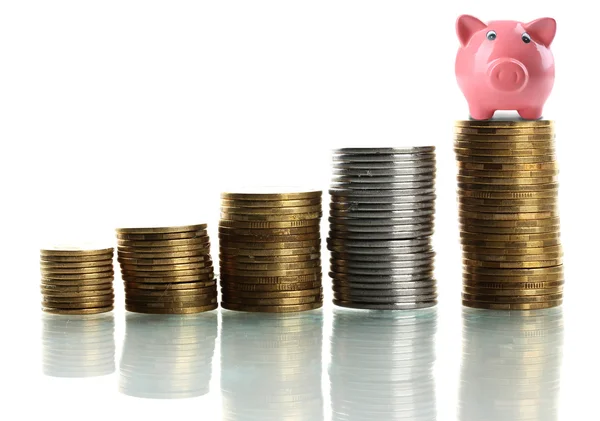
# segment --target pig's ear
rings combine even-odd
[[[556,21],[552,18],[540,18],[528,23],[524,26],[529,35],[535,40],[548,47],[550,46],[555,36],[556,32]]]
[[[457,18],[456,24],[456,31],[460,42],[463,47],[467,45],[473,34],[487,27],[488,26],[478,19],[470,15],[462,15]]]

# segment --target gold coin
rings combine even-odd
[[[49,264],[50,263],[58,264],[59,263],[89,263],[93,264],[96,262],[112,261],[113,257],[113,252],[109,253],[96,255],[86,256],[49,256],[41,255],[41,261]]]
[[[255,276],[235,275],[231,275],[224,273],[220,274],[222,284],[231,282],[235,283],[239,283],[266,284],[264,285],[273,284],[302,283],[319,281],[320,282],[322,278],[322,273],[313,273],[298,275],[268,276]]]
[[[287,207],[302,207],[318,205],[322,203],[322,198],[320,195],[319,197],[310,199],[288,200],[241,200],[221,199],[221,204],[229,207],[258,208]]]
[[[462,176],[473,177],[486,179],[487,178],[523,178],[527,179],[531,178],[554,177],[559,174],[559,170],[547,170],[525,171],[503,171],[481,170],[472,170],[460,169],[458,173]]]
[[[53,314],[66,315],[76,315],[97,314],[112,311],[114,307],[111,305],[106,307],[86,309],[65,309],[44,307],[41,309],[45,312]]]
[[[291,305],[300,305],[318,302],[322,302],[323,298],[321,294],[303,297],[283,298],[244,298],[237,296],[223,293],[223,301],[224,301],[230,304],[235,304],[255,306],[268,306]]]
[[[200,243],[196,244],[192,244],[180,246],[151,247],[123,246],[119,246],[118,249],[119,254],[126,253],[143,255],[151,254],[164,255],[172,253],[189,252],[193,251],[196,252],[206,253],[206,250],[210,250],[210,243]]]
[[[233,235],[219,234],[220,245],[221,244],[226,246],[232,242],[238,243],[249,244],[257,243],[266,244],[293,243],[311,241],[320,241],[320,233],[315,233],[313,234],[282,236],[284,235],[272,236],[249,236]]]
[[[492,137],[495,136],[512,136],[535,135],[554,135],[554,128],[550,125],[545,126],[515,127],[493,127],[471,126],[467,127],[461,126],[456,126],[454,130],[455,134],[470,135],[483,135]]]
[[[320,252],[321,246],[319,244],[309,247],[285,249],[264,249],[260,250],[256,249],[238,248],[231,248],[221,245],[220,250],[223,255],[236,255],[250,257],[265,257],[288,256],[302,255]]]
[[[508,277],[516,276],[527,277],[545,275],[563,275],[563,265],[556,266],[530,269],[498,269],[479,267],[463,266],[463,270],[468,273],[476,274],[489,275]]]
[[[558,171],[558,163],[556,162],[537,163],[525,164],[503,164],[483,163],[479,163],[457,162],[457,165],[460,170],[483,171],[495,171],[499,172],[508,171]]]
[[[511,156],[515,155],[519,156],[540,155],[544,155],[549,153],[549,151],[554,151],[554,141],[544,142],[500,142],[498,141],[486,142],[456,139],[454,143],[455,148],[464,149],[471,151],[463,154],[468,156],[475,155],[480,155],[482,151],[500,151],[500,156]],[[508,151],[512,151],[514,153],[509,153]]]
[[[555,266],[562,265],[562,258],[543,260],[545,261],[524,261],[520,262],[516,261],[504,262],[492,262],[488,261],[474,260],[463,258],[463,265],[470,266],[490,268],[508,269],[531,268],[543,268]]]
[[[317,212],[313,212],[300,214],[282,214],[266,215],[268,214],[258,215],[225,213],[221,212],[221,219],[225,220],[247,222],[254,222],[258,221],[263,222],[285,222],[305,220],[311,220],[320,219],[322,216],[322,210]]]
[[[200,237],[198,238],[189,239],[169,240],[164,240],[144,241],[128,240],[118,239],[119,246],[128,247],[138,247],[142,248],[153,247],[153,248],[160,247],[170,247],[193,246],[205,246],[209,241],[209,237]]]
[[[221,194],[221,199],[236,201],[240,201],[244,200],[251,201],[273,201],[302,200],[320,198],[322,197],[322,191],[307,191],[303,192],[292,192],[270,193],[240,193],[226,192]]]
[[[267,216],[276,215],[305,214],[313,213],[322,211],[322,206],[320,205],[297,207],[289,207],[279,208],[275,207],[269,208],[250,208],[232,207],[221,205],[221,213],[224,219],[230,219],[228,215],[263,215]]]
[[[183,295],[171,295],[151,296],[139,294],[134,294],[129,291],[126,295],[126,304],[143,305],[147,305],[153,307],[181,307],[203,305],[215,303],[218,295],[215,288],[211,291],[203,294]]]
[[[166,309],[177,308],[196,307],[205,306],[217,303],[217,297],[199,300],[177,301],[178,302],[172,301],[173,302],[168,301],[164,302],[150,301],[150,302],[125,299],[126,306],[132,306],[136,308],[147,308]]]
[[[493,310],[532,310],[545,309],[559,306],[563,303],[563,299],[558,300],[536,303],[519,304],[499,303],[478,302],[466,300],[463,300],[463,305],[468,307],[475,308]]]
[[[113,306],[114,300],[112,299],[106,299],[99,301],[78,302],[68,303],[58,302],[45,300],[41,303],[43,307],[50,308],[67,310],[70,309],[87,309],[105,307]]]
[[[82,304],[87,305],[91,303],[106,302],[110,302],[114,301],[114,294],[111,292],[99,295],[91,296],[79,296],[75,297],[71,296],[63,297],[65,296],[59,296],[43,295],[43,301],[44,305],[51,307],[62,307],[63,304],[70,305],[77,305]]]
[[[515,185],[522,186],[533,186],[541,184],[553,184],[557,182],[557,177],[552,176],[548,177],[542,177],[528,178],[524,177],[514,178],[505,178],[477,177],[458,175],[457,178],[458,182],[464,184],[471,184],[492,185],[511,186]]]
[[[216,296],[217,291],[216,282],[214,285],[202,288],[174,289],[164,288],[161,290],[154,290],[133,288],[126,285],[125,288],[126,295],[129,297],[150,297],[157,298],[168,297],[166,298],[175,297],[192,296],[209,294],[212,296]]]
[[[533,254],[514,255],[508,254],[500,255],[496,254],[488,255],[479,252],[475,253],[470,253],[464,252],[462,257],[472,260],[495,262],[535,262],[559,259],[563,257],[563,252],[555,253],[548,253],[532,255]]]
[[[189,264],[213,262],[209,255],[201,255],[199,256],[176,258],[146,258],[148,259],[141,258],[137,258],[119,257],[118,259],[119,263],[127,265],[137,265],[144,266],[165,265]]]
[[[318,227],[320,224],[320,219],[310,219],[286,221],[238,221],[221,219],[219,223],[219,227],[226,227],[240,229],[283,229],[309,227]]]
[[[107,289],[84,291],[64,291],[50,290],[42,289],[42,293],[44,297],[51,298],[69,298],[73,300],[76,300],[80,298],[89,298],[102,297],[108,295],[112,296],[114,299],[114,292],[113,288],[109,288],[111,289]]]
[[[507,304],[520,304],[542,302],[553,301],[562,299],[562,293],[554,294],[547,294],[535,296],[500,296],[494,295],[472,294],[463,292],[462,294],[463,300],[482,302],[493,302]]]
[[[322,282],[320,281],[290,283],[272,284],[257,284],[247,283],[221,282],[222,289],[250,292],[272,292],[295,291],[307,290],[322,287]]]
[[[116,228],[117,233],[122,234],[155,234],[174,233],[207,230],[207,224],[197,224],[195,225],[189,225],[169,227],[155,227],[123,228]]]
[[[323,304],[321,300],[320,302],[306,304],[294,305],[286,305],[270,306],[266,305],[258,306],[254,306],[234,303],[222,302],[221,305],[224,309],[238,311],[254,312],[277,313],[299,312],[311,310],[321,308]]]
[[[549,205],[521,206],[481,206],[467,205],[461,202],[459,208],[463,211],[470,212],[493,213],[511,213],[554,212],[558,211],[558,206],[556,203]]]
[[[459,191],[459,195],[463,195],[465,191],[469,191],[500,192],[520,193],[525,192],[529,193],[532,192],[538,192],[543,191],[547,192],[552,191],[557,191],[558,187],[558,183],[527,184],[502,184],[468,183],[464,183],[458,182]]]
[[[463,286],[471,288],[479,288],[483,290],[506,290],[510,291],[521,290],[542,290],[560,287],[564,284],[564,280],[543,282],[545,281],[533,282],[503,281],[492,282],[490,281],[475,281],[468,279],[463,279]]]
[[[123,263],[120,265],[123,271],[140,273],[147,272],[175,272],[213,268],[213,264],[212,260],[208,260],[203,262],[196,262],[184,264],[156,265],[142,265],[132,264]]]
[[[191,275],[181,275],[177,274],[176,276],[170,271],[171,276],[155,277],[144,277],[126,274],[122,274],[123,281],[137,283],[146,283],[163,284],[180,283],[201,282],[214,280],[214,273],[212,272],[203,274]]]
[[[272,270],[268,271],[256,270],[251,271],[247,270],[238,270],[230,268],[225,266],[221,266],[220,270],[222,275],[243,276],[247,278],[254,277],[285,277],[303,275],[309,275],[318,273],[322,272],[320,267],[291,270]]]
[[[70,286],[47,284],[42,284],[40,288],[41,288],[42,293],[46,294],[65,293],[65,294],[72,293],[87,292],[91,292],[95,293],[98,291],[113,290],[113,282],[94,285],[80,285]]]
[[[195,289],[212,288],[216,288],[216,281],[214,280],[171,283],[145,283],[129,281],[124,282],[126,290],[131,289],[153,291],[163,292],[166,291]]]
[[[138,307],[133,305],[126,305],[126,310],[131,312],[151,314],[192,314],[205,312],[217,309],[219,304],[212,304],[203,306],[193,307],[178,308],[162,309],[142,307]]]
[[[223,296],[227,295],[229,297],[236,297],[240,299],[271,299],[292,298],[314,296],[322,295],[323,289],[322,288],[314,288],[306,290],[288,291],[242,291],[230,288],[223,288],[221,289]]]
[[[317,252],[316,253],[285,256],[246,256],[234,254],[222,253],[219,256],[221,260],[233,263],[255,263],[260,264],[281,263],[285,263],[306,262],[321,259],[321,254]]]
[[[454,136],[454,140],[487,143],[503,142],[513,144],[517,144],[522,142],[527,143],[545,143],[552,144],[556,137],[554,133],[529,134],[513,135],[495,135],[484,134],[462,133],[459,131],[455,131]]]
[[[475,287],[463,286],[463,292],[468,294],[475,295],[506,297],[506,296],[513,297],[534,296],[538,296],[558,294],[562,294],[563,290],[562,286],[555,287],[551,288],[535,289],[488,289],[477,286]]]
[[[508,164],[522,164],[545,163],[551,163],[556,161],[554,154],[544,155],[520,156],[515,156],[481,155],[475,156],[469,155],[469,156],[458,153],[456,156],[457,161],[468,163],[476,163],[483,164],[481,163]]]
[[[560,226],[525,227],[517,227],[507,228],[497,227],[481,226],[461,223],[460,226],[461,231],[474,233],[487,234],[536,234],[556,232],[560,230]]]
[[[494,248],[484,248],[476,246],[462,245],[463,252],[470,253],[478,253],[488,255],[535,255],[547,253],[558,253],[562,254],[562,246],[559,245],[555,246],[535,248],[516,249]]]
[[[65,286],[72,287],[85,287],[97,285],[108,284],[112,284],[115,277],[111,276],[110,277],[85,279],[65,280],[46,279],[42,278],[41,281],[42,285],[49,286],[61,287]]]
[[[210,275],[214,274],[214,267],[207,267],[209,268],[195,269],[181,270],[173,271],[175,270],[161,271],[144,271],[144,272],[136,270],[135,271],[123,270],[121,272],[123,276],[133,276],[138,278],[161,278],[172,277],[193,276]]]
[[[52,259],[55,257],[86,257],[102,255],[112,255],[113,251],[113,248],[97,249],[93,249],[87,250],[74,248],[70,249],[64,248],[65,249],[55,249],[43,249],[39,251],[43,259]]]
[[[504,200],[525,199],[533,200],[542,199],[557,199],[558,195],[558,184],[555,189],[551,189],[535,191],[494,191],[472,190],[459,190],[459,197],[467,198],[465,197],[484,199]]]
[[[305,241],[285,242],[237,242],[226,240],[221,240],[220,245],[221,250],[234,249],[249,249],[262,250],[285,249],[310,248],[314,247],[318,250],[321,244],[320,239],[313,239]]]
[[[517,119],[513,120],[503,119],[477,120],[468,119],[470,120],[459,120],[455,121],[455,127],[464,127],[473,128],[477,127],[488,128],[518,128],[541,127],[545,127],[552,126],[553,128],[554,122],[551,120],[523,120]]]
[[[40,265],[43,270],[67,269],[72,270],[85,269],[89,269],[108,266],[112,266],[113,262],[112,258],[107,260],[76,262],[57,262],[41,260]]]
[[[560,234],[557,232],[553,233],[533,234],[525,234],[521,235],[517,234],[504,234],[506,235],[498,234],[485,234],[473,233],[461,232],[460,235],[461,239],[473,240],[486,241],[529,241],[552,240],[560,238]]]
[[[560,221],[559,217],[552,217],[554,218],[521,220],[506,220],[502,221],[488,220],[483,220],[468,218],[460,218],[460,222],[464,225],[473,226],[482,226],[504,228],[534,227],[560,226]]]
[[[83,283],[87,280],[98,279],[105,279],[114,277],[114,272],[111,267],[111,271],[98,272],[94,273],[74,274],[57,274],[53,273],[51,274],[46,272],[42,274],[42,279],[47,280],[62,280],[67,281],[69,280],[74,281],[78,281]]]
[[[472,145],[465,145],[459,142],[455,142],[454,148],[455,154],[465,157],[510,157],[511,159],[515,157],[536,157],[540,156],[555,157],[555,149],[550,147],[546,148],[526,149],[490,149],[492,148],[484,149],[478,149],[472,148]]]
[[[51,277],[52,275],[71,274],[77,275],[84,274],[104,273],[113,271],[112,261],[109,265],[92,267],[78,268],[54,268],[43,266],[40,269],[42,274]]]
[[[496,221],[532,220],[555,218],[559,216],[557,212],[541,212],[519,213],[514,214],[506,213],[488,213],[464,211],[459,210],[459,216],[462,218]]]
[[[193,231],[174,233],[159,233],[143,234],[139,234],[117,233],[117,238],[125,240],[146,241],[157,241],[161,240],[182,239],[186,239],[207,237],[207,230],[200,230],[198,231]]]
[[[320,227],[316,224],[315,226],[292,228],[279,228],[257,229],[248,229],[233,227],[227,227],[219,226],[219,233],[234,236],[285,236],[304,235],[318,233],[320,232]]]
[[[491,199],[481,198],[463,197],[459,197],[459,203],[474,206],[496,206],[500,207],[513,206],[541,206],[556,205],[557,201],[556,198],[522,199]]]
[[[320,268],[321,264],[320,260],[311,260],[313,261],[286,263],[233,263],[226,261],[221,261],[221,269],[226,268],[239,271],[263,271],[286,270],[290,270],[314,268]]]
[[[127,251],[119,248],[118,255],[118,259],[141,259],[145,260],[154,259],[169,259],[192,258],[205,258],[209,256],[210,251],[210,247],[208,246],[203,248],[180,251],[155,252],[149,253],[144,249],[143,252]]]
[[[525,275],[521,276],[515,275],[487,275],[479,273],[463,273],[463,281],[470,281],[479,283],[484,282],[513,283],[531,283],[564,281],[564,275],[561,271],[560,273],[533,275]]]

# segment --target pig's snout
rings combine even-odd
[[[518,60],[507,58],[498,59],[491,62],[488,69],[489,81],[494,88],[501,91],[510,92],[519,91],[524,88],[528,80],[528,73],[526,67]]]

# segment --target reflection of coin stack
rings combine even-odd
[[[478,421],[482,420],[497,421],[509,420],[514,421],[526,420],[549,421],[558,419],[558,401],[563,338],[563,322],[562,309],[558,308],[529,312],[511,312],[485,311],[464,308],[463,313],[463,354],[460,395],[460,421]]]
[[[59,248],[41,250],[41,291],[43,295],[42,307],[45,312],[57,314],[94,314],[106,312],[113,310],[114,300],[113,281],[114,277],[113,260],[113,249],[79,249]]]
[[[322,306],[322,275],[320,249],[320,221],[322,214],[321,201],[322,191],[264,194],[226,193],[222,195],[221,219],[219,228],[220,250],[220,271],[222,298],[222,305],[225,309],[258,312],[291,312],[315,309]]]
[[[105,375],[113,373],[115,369],[114,318],[112,314],[98,314],[67,317],[60,317],[50,314],[43,314],[43,333],[42,337],[43,357],[43,368],[44,374],[54,377],[92,377]]]
[[[217,313],[205,313],[189,315],[165,315],[127,314],[126,321],[126,333],[124,347],[120,365],[120,391],[129,396],[158,399],[175,399],[201,396],[208,393],[211,376],[212,361],[218,329]]]
[[[433,230],[435,191],[435,158],[434,147],[414,147],[410,148],[347,148],[334,151],[334,171],[331,195],[328,247],[331,252],[331,270],[330,275],[333,279],[334,303],[346,307],[373,309],[412,309],[436,305],[436,283],[433,277],[434,254],[431,244]]]
[[[197,313],[216,309],[218,305],[216,284],[212,260],[210,256],[210,243],[205,224],[198,225],[154,228],[127,228],[117,229],[118,245],[118,257],[125,286],[127,310],[140,313],[157,313],[172,314]]]
[[[435,359],[434,339],[436,328],[436,309],[425,309],[416,311],[387,313],[359,313],[349,310],[338,310],[334,313],[333,330],[331,341],[331,363],[329,371],[331,386],[331,402],[333,413],[332,419],[342,421],[389,420],[436,421],[435,385],[432,370]]]
[[[223,420],[232,421],[270,421],[293,420],[320,421],[324,417],[321,381],[322,377],[322,310],[308,312],[284,314],[255,314],[224,312],[222,316],[221,347],[221,383],[223,407]]]
[[[543,120],[535,121],[460,121],[455,124],[455,148],[459,168],[458,189],[463,255],[463,302],[465,306],[492,309],[536,309],[553,307],[562,303],[564,281],[557,195],[558,191],[557,176],[558,171],[554,153],[554,131],[552,122]]]

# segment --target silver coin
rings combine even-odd
[[[333,170],[342,170],[346,169],[359,170],[386,170],[405,169],[426,168],[434,170],[436,167],[436,159],[429,159],[427,160],[398,160],[390,162],[340,162],[342,161],[333,162]]]
[[[415,175],[404,175],[382,176],[361,176],[339,175],[333,175],[332,180],[333,183],[394,183],[417,182],[429,182],[433,183],[436,177],[428,174],[417,174]]]
[[[435,253],[430,247],[426,251],[414,253],[407,253],[401,254],[397,253],[393,254],[363,255],[359,254],[352,254],[341,252],[331,252],[331,258],[342,260],[350,260],[358,262],[384,262],[409,261],[431,259],[435,258]]]
[[[389,282],[385,283],[366,283],[350,282],[333,278],[333,285],[346,288],[350,288],[372,290],[378,290],[401,289],[405,288],[407,289],[428,288],[432,288],[436,286],[436,281],[432,278],[422,281]]]
[[[329,217],[328,220],[331,225],[338,225],[362,227],[387,227],[387,229],[391,229],[391,227],[399,227],[405,225],[433,224],[434,220],[434,215],[429,215],[429,216],[409,218],[387,218],[367,219],[363,219],[340,217]]]
[[[435,300],[437,299],[437,293],[433,293],[422,295],[389,296],[378,295],[378,296],[358,294],[355,293],[351,294],[342,293],[338,292],[334,292],[334,299],[338,300],[358,302],[381,303],[404,303],[425,302]]]
[[[433,177],[435,176],[436,172],[435,166],[428,166],[430,167],[400,168],[383,169],[345,168],[333,168],[333,176],[345,176],[368,177],[394,176],[413,175],[427,174]]]
[[[418,161],[435,161],[435,154],[427,153],[415,153],[413,154],[352,154],[348,155],[334,154],[332,158],[334,163],[341,162],[346,163],[369,162],[369,163],[376,162],[395,162]]]
[[[355,268],[350,268],[342,266],[332,265],[331,266],[331,271],[340,274],[367,276],[381,276],[404,275],[409,275],[432,274],[434,269],[432,265],[414,267],[404,268],[377,269]]]
[[[400,303],[391,303],[387,304],[375,303],[362,303],[342,300],[334,299],[333,303],[338,306],[356,309],[386,310],[408,310],[432,307],[437,304],[437,300],[433,300],[428,302]]]
[[[414,203],[429,202],[433,203],[437,198],[436,194],[415,195],[393,196],[371,196],[359,195],[355,196],[350,193],[346,196],[331,196],[331,203],[368,204],[397,204]]]
[[[354,247],[375,248],[415,247],[428,245],[432,244],[430,239],[393,240],[385,241],[371,241],[349,240],[345,240],[327,239],[327,243],[336,246]]]
[[[351,247],[335,245],[328,245],[327,249],[332,252],[344,253],[349,255],[374,256],[383,256],[396,255],[404,253],[417,253],[431,250],[432,248],[431,244],[426,244],[426,245],[411,247],[382,247],[378,248],[364,247]]]
[[[355,296],[378,297],[387,297],[410,296],[424,296],[437,294],[436,287],[414,288],[401,288],[379,289],[365,289],[351,288],[344,286],[338,286],[334,282],[333,291],[350,297]]]
[[[358,198],[367,197],[402,197],[409,196],[428,195],[435,194],[435,188],[431,187],[432,188],[412,189],[377,189],[373,190],[363,189],[333,188],[328,191],[331,196],[338,196]]]
[[[366,183],[349,181],[344,183],[343,181],[337,182],[335,181],[331,183],[331,188],[336,189],[340,189],[349,188],[353,190],[389,190],[406,189],[410,190],[419,189],[428,189],[435,188],[435,182],[430,180],[425,181],[420,181],[410,182],[412,181],[402,182]]]
[[[420,238],[432,236],[434,232],[433,228],[418,230],[411,231],[379,232],[363,232],[341,231],[329,231],[329,237],[337,239],[362,240],[373,240],[377,241],[382,240],[399,240]]]
[[[366,211],[393,211],[430,209],[434,209],[435,205],[432,201],[417,202],[411,203],[398,203],[380,204],[352,202],[346,202],[334,201],[329,206],[330,210]]]
[[[349,155],[354,154],[407,154],[435,152],[435,146],[415,146],[411,147],[399,147],[401,148],[393,147],[360,147],[340,148],[333,150],[334,155],[335,154]]]
[[[330,261],[331,266],[337,268],[344,268],[348,270],[356,269],[377,270],[414,269],[421,269],[424,267],[432,267],[434,263],[432,259],[409,260],[399,261],[377,262],[369,262],[349,260],[335,259],[331,258]]]
[[[406,233],[424,230],[433,230],[434,226],[433,222],[425,224],[414,224],[382,226],[363,226],[340,224],[330,224],[330,230],[344,233],[348,232],[361,233]]]
[[[331,271],[328,276],[333,279],[356,283],[378,284],[383,283],[426,281],[434,278],[431,273],[417,274],[393,275],[357,275],[341,273]]]
[[[329,215],[337,218],[342,217],[362,219],[379,218],[408,218],[429,216],[433,216],[435,213],[435,209],[424,209],[422,210],[390,211],[358,211],[336,210],[330,210]]]

